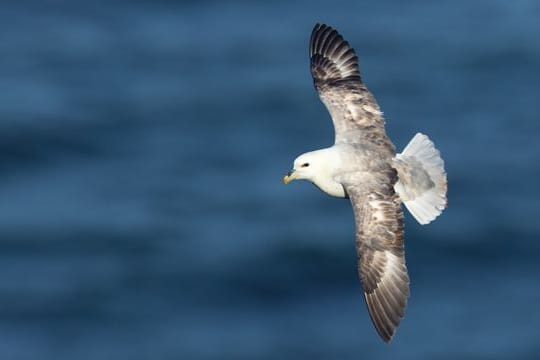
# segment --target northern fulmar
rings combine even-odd
[[[295,158],[293,168],[282,180],[286,184],[293,180],[305,179],[312,182],[321,190],[331,196],[350,199],[355,218],[358,271],[369,314],[378,334],[386,342],[390,342],[403,316],[410,291],[404,252],[404,232],[402,202],[420,224],[427,224],[436,218],[446,206],[447,181],[443,161],[433,143],[425,134],[417,133],[401,153],[396,154],[395,147],[386,134],[384,117],[375,99],[362,81],[355,52],[336,30],[324,24],[317,24],[312,31],[309,50],[312,77],[319,96],[331,115],[335,132],[335,144],[330,147],[305,153]]]

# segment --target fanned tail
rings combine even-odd
[[[394,160],[394,166],[398,172],[399,180],[394,187],[408,210],[421,225],[427,224],[440,215],[447,205],[446,191],[447,193],[447,180],[443,161],[438,150],[435,147],[432,141],[425,134],[417,133],[405,148],[401,154],[397,154]]]

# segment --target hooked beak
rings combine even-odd
[[[287,175],[283,177],[283,183],[286,184],[287,184],[296,179],[296,177],[295,170],[290,170]]]

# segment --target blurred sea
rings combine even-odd
[[[334,1],[46,1],[4,2],[0,17],[0,359],[69,359],[540,359],[540,261],[539,181],[540,177],[540,95],[540,3],[536,1]],[[363,77],[387,116],[387,131],[400,150],[418,130],[428,134],[442,152],[449,178],[449,207],[436,222],[422,228],[406,213],[406,246],[412,293],[405,318],[390,346],[381,342],[369,321],[357,277],[352,214],[349,202],[328,197],[306,182],[282,186],[281,179],[299,153],[332,144],[333,127],[313,88],[308,66],[307,46],[312,26],[319,21],[335,26],[358,51]]]

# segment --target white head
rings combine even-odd
[[[312,182],[324,192],[332,196],[339,197],[347,197],[343,186],[335,180],[336,171],[339,171],[341,157],[335,147],[332,147],[305,153],[295,159],[293,168],[282,180],[286,184],[294,180],[308,180]]]
[[[314,151],[305,153],[297,157],[294,162],[293,169],[289,171],[287,175],[283,178],[283,182],[286,184],[294,180],[308,180],[314,182],[314,181],[325,167],[325,162],[319,151]]]

